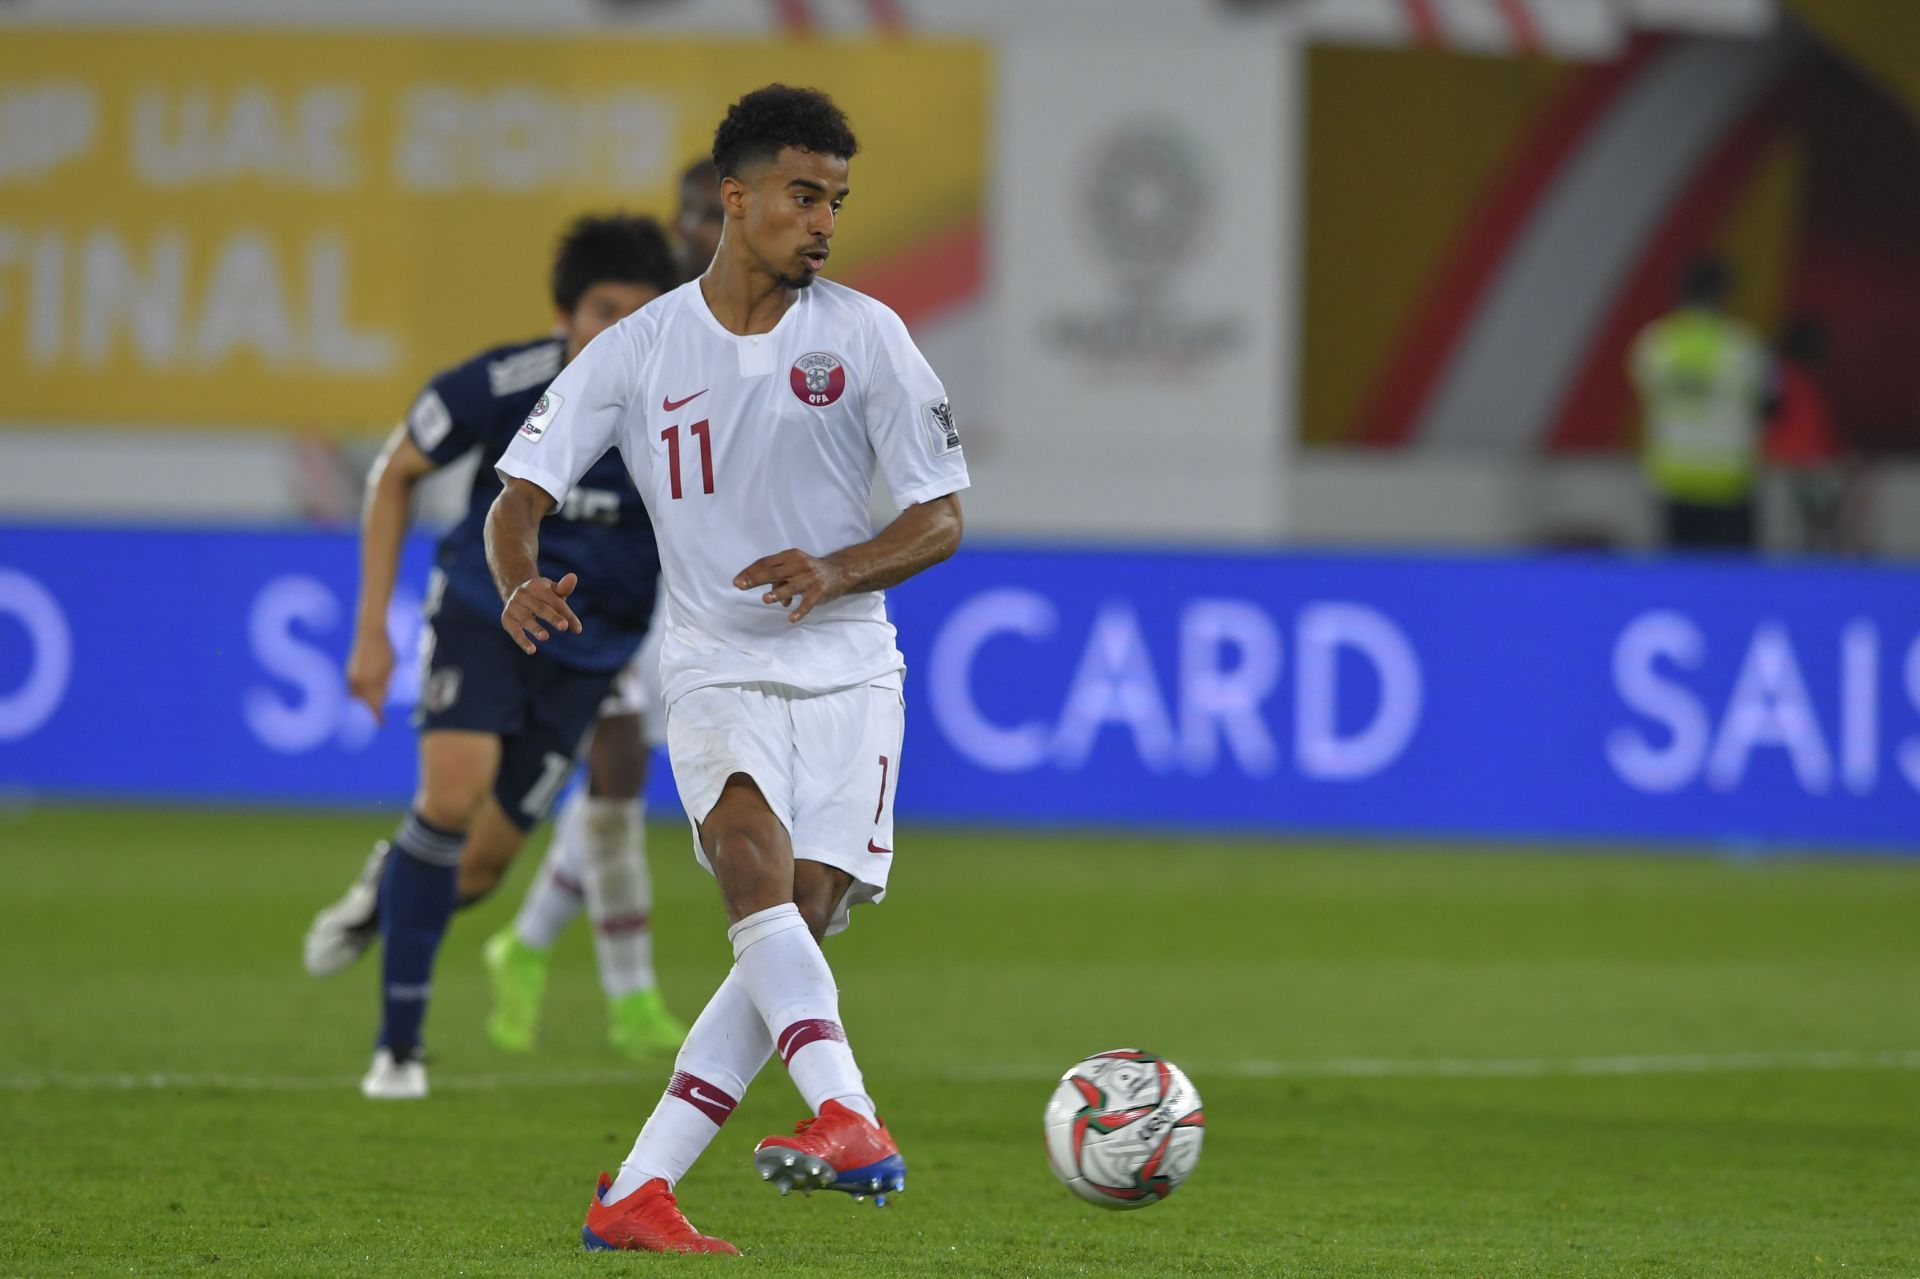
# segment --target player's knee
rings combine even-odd
[[[465,731],[433,731],[421,738],[420,774],[412,806],[425,820],[445,830],[467,831],[471,826],[488,791],[499,764],[499,740],[488,735]]]
[[[784,827],[771,811],[753,780],[745,774],[735,774],[723,789],[721,796],[699,827],[700,841],[720,886],[731,916],[737,919],[754,912],[791,901],[794,870],[791,849]]]
[[[469,828],[485,792],[485,787],[470,790],[464,787],[441,785],[423,788],[414,798],[414,810],[427,822],[440,829],[463,832]]]
[[[802,860],[795,864],[793,901],[817,942],[822,939],[851,883],[851,877],[844,872],[822,863]]]
[[[751,777],[742,773],[730,777],[716,803],[699,825],[700,837],[709,859],[718,872],[724,863],[745,868],[766,863],[779,863],[784,877],[791,881],[791,854],[783,829]]]
[[[596,726],[588,758],[589,793],[596,798],[625,800],[638,797],[645,788],[648,759],[640,718],[632,715],[606,717]]]
[[[703,832],[709,860],[717,869],[733,876],[759,878],[776,871],[783,879],[790,876],[790,861],[784,850],[754,823],[719,822],[710,824]]]
[[[814,898],[803,902],[795,902],[815,942],[823,942],[829,925],[833,917],[835,903],[822,903]]]
[[[770,838],[752,823],[709,823],[702,832],[705,849],[730,917],[737,920],[792,900],[792,862],[784,841]]]

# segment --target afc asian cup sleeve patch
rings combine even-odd
[[[519,429],[519,435],[533,441],[539,441],[563,402],[563,397],[550,390],[541,395],[530,414]]]
[[[961,443],[948,397],[943,396],[922,406],[922,416],[930,435],[934,453],[943,456],[961,448]]]

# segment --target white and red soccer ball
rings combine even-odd
[[[1201,1099],[1184,1073],[1170,1062],[1138,1049],[1119,1049],[1096,1054],[1080,1062],[1063,1075],[1045,1109],[1044,1130],[1047,1155],[1055,1175],[1076,1195],[1103,1208],[1130,1209],[1155,1203],[1171,1194],[1190,1174],[1200,1155],[1205,1122]]]

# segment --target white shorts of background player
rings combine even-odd
[[[693,826],[696,857],[711,874],[712,868],[699,839],[698,824],[713,810],[730,775],[750,776],[791,838],[794,858],[820,862],[846,872],[855,881],[836,909],[827,933],[844,931],[852,905],[883,899],[893,856],[893,812],[904,726],[901,685],[897,679],[812,695],[782,684],[713,685],[690,690],[668,708],[668,753],[681,801]]]
[[[665,714],[662,696],[660,656],[664,621],[664,591],[660,591],[644,641],[629,662],[618,674],[612,687],[599,709],[599,716],[641,715],[649,747],[665,745]]]

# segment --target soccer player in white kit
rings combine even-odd
[[[580,624],[567,599],[594,583],[538,575],[538,525],[601,454],[617,447],[649,507],[660,548],[666,596],[662,667],[670,760],[702,862],[717,878],[736,962],[687,1036],[671,1082],[615,1179],[603,1174],[582,1230],[587,1247],[733,1253],[733,1246],[694,1230],[671,1193],[775,1050],[813,1113],[791,1136],[768,1137],[754,1151],[761,1177],[787,1189],[831,1188],[877,1196],[903,1187],[905,1164],[868,1095],[839,1016],[836,986],[818,939],[845,927],[850,905],[882,898],[894,854],[892,807],[899,776],[904,668],[880,592],[949,557],[958,545],[967,472],[945,392],[895,314],[877,301],[817,278],[827,259],[856,144],[844,116],[824,94],[774,84],[735,102],[714,136],[726,221],[719,250],[705,275],[646,306],[597,339],[553,384],[498,464],[505,486],[488,519],[487,546],[508,632],[525,650]],[[902,512],[876,536],[867,520],[876,470]]]

